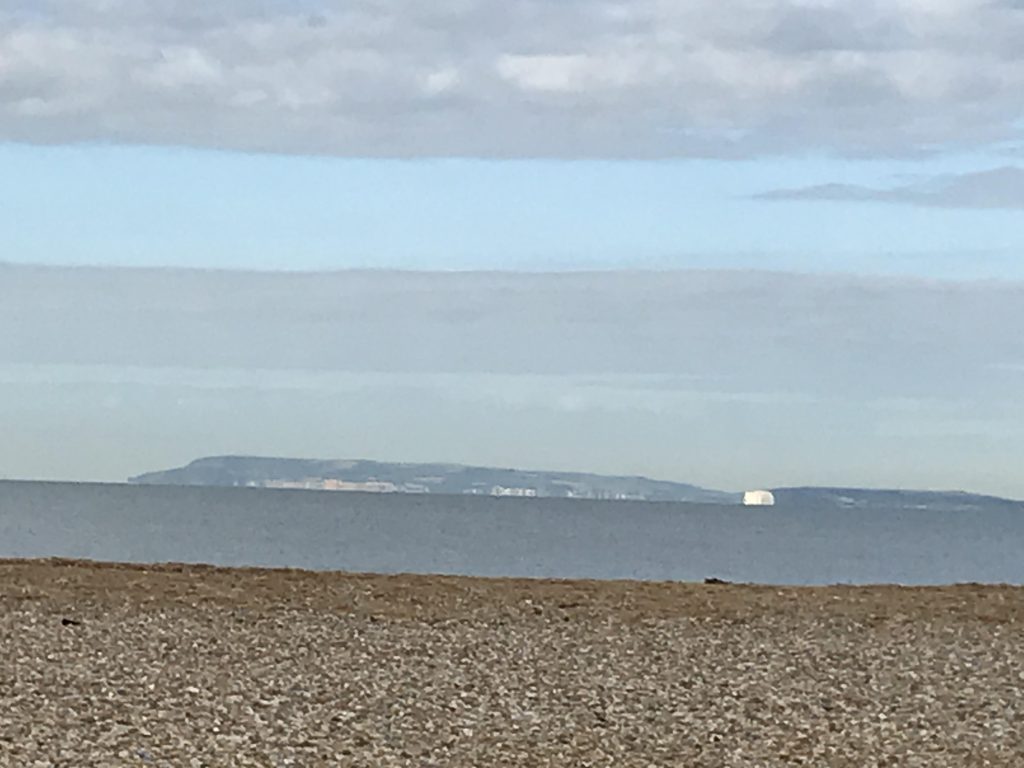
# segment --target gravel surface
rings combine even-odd
[[[785,589],[752,586],[530,581],[410,576],[392,577],[179,566],[141,567],[53,561],[0,561],[0,766],[526,766],[1024,766],[1024,654],[1020,634],[1024,589],[973,585],[944,588],[848,587]]]

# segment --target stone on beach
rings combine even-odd
[[[378,576],[177,566],[116,566],[87,563],[0,561],[0,766],[315,766],[782,766],[1018,766],[1024,764],[1024,651],[1019,641],[1024,589],[970,585],[944,588],[856,587],[802,588],[609,582],[563,582],[415,576]],[[81,623],[61,629],[62,617]]]

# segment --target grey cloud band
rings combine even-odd
[[[14,0],[0,5],[0,140],[48,143],[103,141],[350,156],[609,157],[739,157],[820,149],[855,155],[890,155],[948,146],[981,146],[1018,139],[1024,88],[1024,11],[1018,3],[981,0],[836,1],[811,5],[790,0],[691,0],[669,3],[652,0],[569,0],[562,2],[478,0],[323,2],[168,2],[164,0],[81,0],[70,2]]]

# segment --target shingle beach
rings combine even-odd
[[[417,766],[992,766],[1024,766],[1024,588],[971,585],[941,588],[859,587],[796,588],[608,582],[553,582],[422,576],[377,576],[181,566],[140,567],[61,561],[0,561],[0,766]]]

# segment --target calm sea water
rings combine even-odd
[[[378,572],[409,572],[509,576],[666,580],[698,580],[712,576],[731,580],[781,584],[877,583],[934,584],[973,581],[1024,584],[1024,512],[1017,510],[966,514],[919,511],[848,511],[774,508],[766,509],[706,505],[368,494],[248,489],[11,482],[0,482],[0,557],[67,557],[140,562],[174,561]]]

